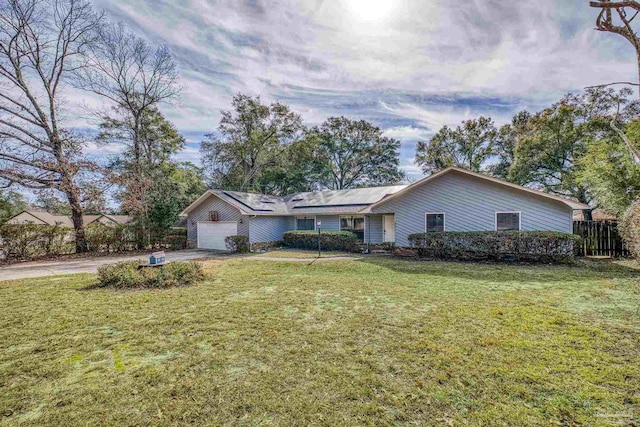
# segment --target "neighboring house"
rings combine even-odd
[[[173,228],[179,228],[183,229],[187,227],[187,217],[185,216],[180,216],[178,220],[170,227]]]
[[[459,168],[450,167],[410,185],[309,192],[280,197],[220,190],[209,190],[182,212],[187,218],[188,240],[196,247],[210,249],[225,249],[224,238],[231,235],[246,235],[251,244],[282,240],[284,232],[294,230],[352,231],[366,243],[394,242],[400,246],[409,246],[409,234],[433,231],[539,230],[572,233],[573,210],[589,209],[583,204]]]
[[[617,221],[617,218],[615,214],[611,214],[601,209],[596,209],[591,212],[592,221]],[[573,221],[584,221],[584,212],[580,211],[575,211],[573,217]]]
[[[31,211],[24,211],[8,220],[6,224],[22,224],[59,225],[66,227],[73,228],[73,222],[71,216],[56,215],[43,211],[29,210]],[[85,226],[95,223],[99,223],[108,226],[123,225],[128,223],[132,220],[130,216],[122,215],[113,215],[102,214],[98,215],[87,215],[83,216],[83,222]]]

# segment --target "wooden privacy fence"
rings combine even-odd
[[[573,221],[573,227],[574,233],[582,237],[583,241],[581,246],[578,251],[578,256],[594,256],[617,257],[629,257],[630,253],[626,244],[619,234],[617,221]]]

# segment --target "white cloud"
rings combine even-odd
[[[433,132],[427,129],[418,127],[410,126],[400,126],[387,129],[384,132],[384,136],[391,138],[397,139],[401,141],[412,140],[426,140],[433,136]]]

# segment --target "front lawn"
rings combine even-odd
[[[0,425],[239,425],[243,426],[346,425],[635,425],[640,417],[640,275],[625,267],[598,268],[513,266],[452,263],[424,263],[376,258],[316,263],[273,262],[258,258],[230,259],[206,262],[207,281],[194,286],[161,290],[117,291],[91,288],[95,275],[62,276],[0,283]]]
[[[271,251],[251,254],[256,257],[271,258],[300,258],[309,259],[316,258],[357,257],[363,254],[353,254],[340,251],[321,251],[320,256],[318,256],[318,250],[312,250],[298,249],[282,248],[284,249],[269,250]]]

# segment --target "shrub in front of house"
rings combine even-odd
[[[625,212],[620,220],[619,227],[620,233],[633,257],[638,258],[640,257],[640,198],[631,204],[631,205]]]
[[[108,287],[117,289],[138,288],[165,288],[192,285],[198,281],[202,280],[204,276],[200,265],[192,261],[186,262],[173,262],[157,267],[151,267],[139,268],[139,261],[127,261],[103,266],[98,269],[98,287]]]
[[[0,251],[7,261],[18,260],[26,260],[43,256],[60,255],[74,252],[73,239],[73,230],[59,225],[21,224],[5,224],[0,227]]]
[[[225,245],[229,251],[236,253],[246,253],[250,252],[249,240],[247,236],[240,235],[238,236],[229,236],[225,238]]]
[[[419,257],[442,259],[473,260],[506,260],[536,262],[572,262],[575,257],[575,251],[581,240],[579,236],[565,233],[540,231],[510,232],[456,232],[422,233],[409,235],[410,247],[415,250]]]
[[[343,231],[324,231],[320,233],[320,242],[321,250],[328,251],[340,251],[353,252],[358,249],[358,240],[357,235],[351,232]],[[318,232],[314,231],[290,231],[284,233],[283,241],[286,246],[299,249],[310,249],[317,250],[318,246]]]
[[[188,241],[186,236],[178,235],[169,235],[164,238],[164,244],[171,250],[177,250],[186,249],[188,246]]]
[[[90,252],[119,252],[137,249],[137,238],[135,228],[131,225],[106,225],[96,222],[85,227],[85,237],[87,242],[88,248]]]

